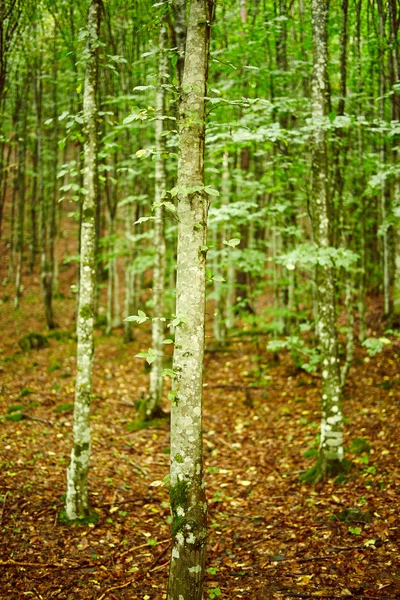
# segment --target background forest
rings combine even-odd
[[[2,598],[167,598],[171,600],[211,598],[395,598],[399,596],[398,521],[398,417],[400,390],[400,187],[399,148],[400,121],[399,0],[203,0],[159,2],[110,0],[60,1],[0,0],[0,168],[1,320],[0,377],[2,462],[0,515],[4,544],[0,561]]]

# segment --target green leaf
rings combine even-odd
[[[137,322],[139,325],[145,322],[150,319],[149,318],[143,311],[139,310],[138,311],[138,315],[136,315],[130,316],[124,319],[124,321],[129,322]]]
[[[185,317],[174,316],[176,317],[171,321],[170,325],[174,327],[175,327],[181,324],[186,322],[186,321]]]
[[[148,545],[152,546],[156,546],[158,543],[156,539],[150,539],[147,541]]]
[[[212,277],[212,280],[216,282],[223,282],[227,281],[221,276],[217,275]]]
[[[175,405],[177,404],[176,399],[178,392],[177,390],[171,390],[168,394],[168,399],[171,403]]]
[[[349,533],[356,535],[360,535],[362,530],[361,529],[360,527],[349,527],[348,529]]]
[[[150,220],[154,220],[156,218],[152,216],[148,216],[150,217],[141,217],[136,221],[134,222],[135,226],[136,224],[140,224],[146,222]]]
[[[209,195],[214,196],[218,196],[220,195],[218,190],[215,189],[210,186],[206,186],[204,189],[205,192]]]
[[[174,379],[176,375],[176,374],[172,369],[166,368],[161,372],[161,377],[163,377],[168,376],[172,378],[170,379]]]
[[[157,354],[155,350],[153,348],[149,348],[147,352],[141,352],[134,356],[140,358],[145,358],[148,363],[148,364],[152,364],[156,359],[157,358]]]
[[[228,246],[233,248],[238,245],[239,245],[241,240],[238,238],[233,238],[228,241],[225,240],[223,243]]]

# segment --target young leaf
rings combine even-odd
[[[148,364],[152,364],[156,359],[157,358],[157,354],[155,350],[153,348],[149,348],[147,352],[141,352],[134,356],[140,358],[145,358],[148,363]]]
[[[233,238],[228,241],[225,240],[224,243],[226,245],[233,248],[238,245],[239,245],[241,240],[237,238]]]
[[[161,372],[161,377],[168,376],[172,378],[170,379],[174,379],[176,375],[174,371],[172,369],[166,368]]]

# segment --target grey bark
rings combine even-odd
[[[97,55],[101,4],[99,0],[92,0],[89,6],[87,44],[85,56],[86,62],[83,108],[85,131],[84,154],[84,193],[82,211],[80,270],[80,280],[77,325],[77,364],[72,451],[67,476],[67,493],[65,509],[67,518],[72,520],[90,515],[88,492],[88,474],[91,445],[90,422],[89,418],[92,387],[94,303],[96,282],[95,243],[96,228],[95,223],[97,196],[97,171],[98,163],[97,140],[97,111],[96,98],[97,76]]]
[[[334,297],[334,275],[332,266],[317,266],[316,275],[318,310],[318,330],[320,343],[322,364],[322,409],[320,455],[322,474],[324,478],[329,468],[343,459],[343,423],[337,345],[337,339]],[[322,126],[322,122],[327,113],[327,66],[328,60],[326,27],[328,8],[326,0],[312,0],[313,49],[312,114],[314,125],[314,135],[312,153],[312,175],[311,212],[314,243],[319,248],[330,247],[327,154],[325,132]]]
[[[207,199],[203,190],[192,193],[187,189],[193,186],[204,186],[205,101],[208,66],[210,27],[213,16],[214,2],[210,0],[191,0],[180,106],[178,180],[178,242],[176,298],[176,314],[182,321],[176,328],[173,368],[175,374],[174,389],[175,397],[172,403],[171,420],[171,468],[170,491],[173,520],[173,540],[168,589],[168,600],[201,600],[203,596],[203,582],[205,565],[207,504],[204,489],[202,459],[202,396],[205,316],[205,278],[206,256],[202,249],[206,243],[207,217]]]
[[[159,70],[156,100],[156,111],[158,118],[155,122],[156,162],[155,169],[155,200],[154,243],[155,251],[153,273],[153,310],[152,333],[152,347],[157,356],[155,360],[151,365],[149,394],[145,404],[144,418],[148,421],[161,413],[161,405],[163,385],[163,379],[161,375],[163,367],[163,354],[164,322],[160,320],[164,312],[165,276],[166,248],[164,230],[164,207],[160,204],[164,196],[166,188],[166,178],[164,152],[165,148],[163,133],[165,96],[165,90],[163,86],[167,81],[167,62],[166,58],[167,32],[165,25],[161,23],[159,39]]]

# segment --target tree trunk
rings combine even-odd
[[[333,266],[322,267],[317,265],[316,274],[318,309],[318,330],[321,349],[322,369],[322,412],[320,454],[321,477],[324,477],[338,468],[343,458],[343,423],[341,402],[334,295],[334,279]],[[327,33],[326,26],[328,7],[326,0],[312,0],[313,51],[312,114],[314,125],[314,134],[312,154],[312,176],[311,209],[313,236],[316,248],[326,248],[330,246],[328,184],[326,137],[322,122],[327,113],[327,64],[328,60],[327,47]]]
[[[18,152],[17,180],[18,200],[18,211],[16,249],[18,252],[15,287],[14,307],[19,309],[19,300],[21,291],[22,271],[23,254],[24,244],[24,230],[26,177],[25,173],[26,159],[26,146],[27,124],[27,106],[22,103],[21,108],[22,115],[20,115],[21,121],[21,128],[17,142]]]
[[[191,0],[180,106],[178,180],[178,231],[176,313],[180,321],[176,328],[175,347],[173,365],[175,376],[171,416],[171,468],[170,493],[173,522],[172,530],[173,540],[168,589],[168,600],[201,600],[203,596],[203,583],[205,563],[207,506],[204,489],[202,459],[202,399],[205,311],[205,274],[206,258],[203,248],[206,244],[207,216],[207,200],[204,190],[204,168],[205,102],[208,67],[210,27],[213,16],[214,0]],[[188,188],[199,185],[200,191],[190,193]]]
[[[163,361],[164,322],[159,319],[164,313],[165,276],[166,249],[164,231],[164,208],[161,204],[166,188],[165,160],[163,156],[165,148],[163,133],[165,94],[164,84],[167,80],[167,62],[166,58],[167,32],[166,25],[162,22],[160,27],[159,44],[159,71],[156,101],[156,111],[159,118],[155,122],[156,152],[155,179],[155,217],[154,242],[155,254],[153,272],[153,309],[152,332],[152,347],[157,356],[151,365],[149,395],[146,401],[143,416],[145,420],[150,420],[161,413],[161,406],[163,383],[162,375]]]
[[[99,32],[101,0],[91,0],[88,15],[88,30],[86,54],[86,68],[83,105],[85,131],[84,154],[84,188],[86,192],[83,198],[81,236],[80,279],[77,325],[77,365],[73,433],[73,447],[67,475],[67,493],[65,509],[67,518],[71,520],[90,515],[88,492],[88,473],[91,443],[90,424],[89,418],[92,387],[94,306],[96,282],[95,245],[96,228],[95,220],[98,197],[97,186],[98,155],[97,146],[97,110],[96,99]]]

